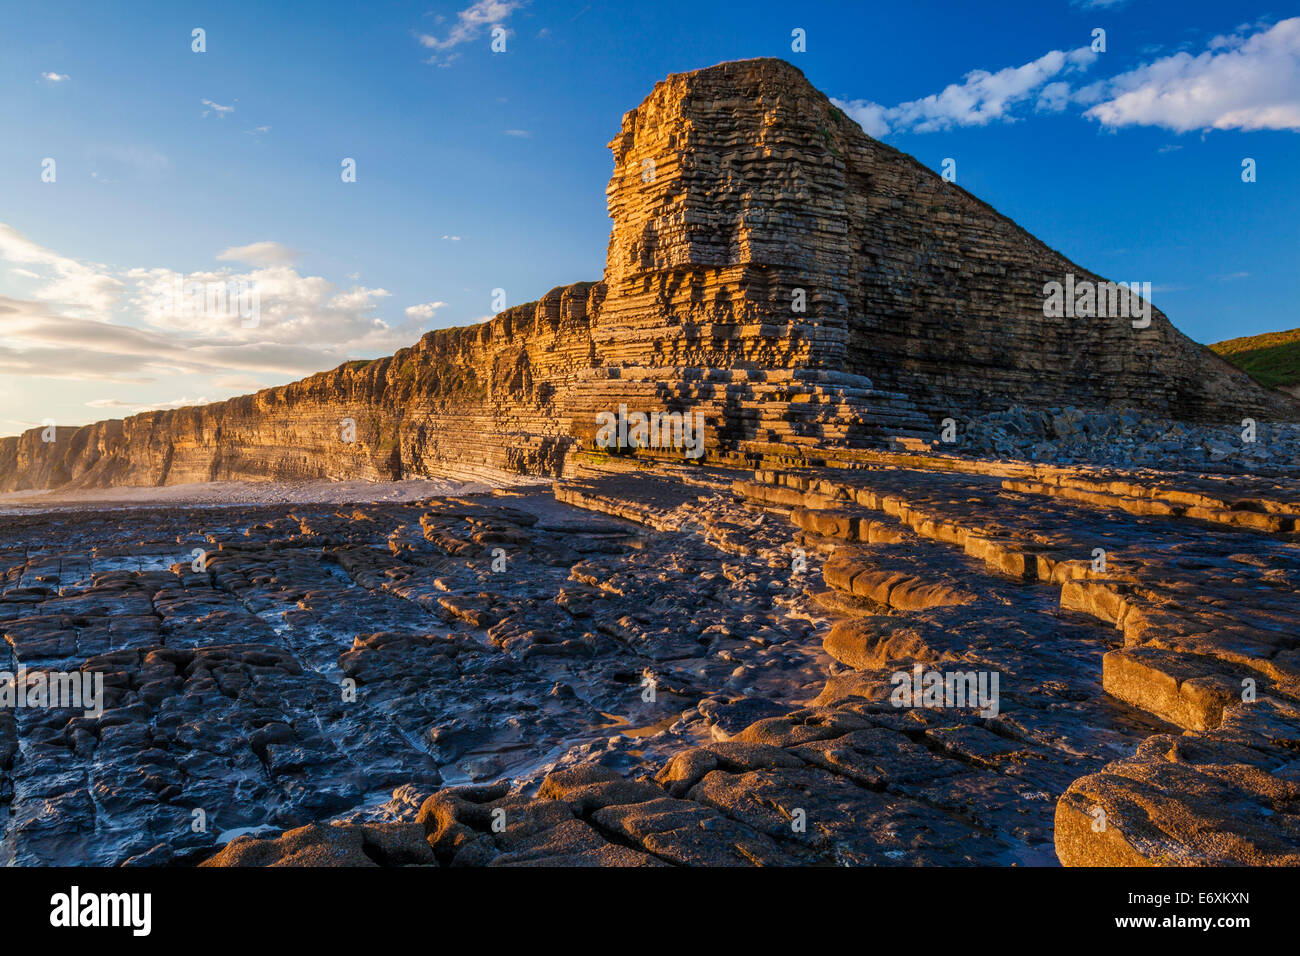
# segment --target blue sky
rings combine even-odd
[[[603,199],[612,164],[607,147],[622,118],[666,74],[753,55],[786,57],[874,134],[933,168],[954,157],[959,183],[1074,260],[1115,280],[1152,282],[1155,301],[1185,333],[1202,342],[1300,325],[1297,228],[1300,209],[1300,22],[1295,5],[1158,2],[822,4],[734,4],[469,1],[430,4],[260,3],[106,5],[5,0],[0,24],[0,434],[52,420],[65,425],[234,395],[412,343],[424,330],[481,321],[500,287],[511,305],[536,298],[553,286],[601,276],[609,227]],[[178,280],[258,289],[259,323],[161,305]],[[506,29],[506,52],[491,52],[493,25]],[[1241,182],[1245,157],[1256,160],[1256,182]],[[806,31],[806,52],[790,50],[794,28]],[[1106,30],[1106,52],[1091,52],[1095,28]],[[356,161],[356,182],[340,178],[344,158]],[[206,52],[192,51],[194,28],[205,30]],[[41,181],[51,158],[55,181]]]

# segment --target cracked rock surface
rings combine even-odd
[[[1293,864],[1300,861],[1300,683],[1296,669],[1299,551],[1293,526],[1234,520],[1241,513],[1292,517],[1293,498],[1241,479],[1256,508],[1235,510],[1231,480],[1183,475],[1096,474],[983,463],[964,472],[914,454],[865,463],[736,471],[649,463],[589,465],[555,486],[407,503],[117,510],[2,517],[0,620],[12,668],[96,671],[105,681],[103,714],[37,707],[0,710],[0,853],[8,863],[271,865],[818,865]],[[927,675],[939,675],[934,699],[918,694]]]

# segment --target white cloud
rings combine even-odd
[[[133,414],[142,411],[170,409],[207,404],[211,401],[207,396],[195,398],[183,397],[169,401],[152,403],[136,403],[110,398],[87,401],[85,406],[95,408],[130,409]]]
[[[505,135],[518,138],[531,138],[531,134],[528,130],[514,129],[508,129],[503,131]]]
[[[35,243],[6,224],[0,222],[0,259],[34,268],[13,270],[27,279],[37,275],[43,284],[34,294],[38,300],[83,309],[95,314],[106,314],[118,301],[124,289],[123,281],[109,274],[104,265],[88,264],[58,254]]]
[[[207,108],[202,115],[206,117],[214,112],[220,119],[235,111],[235,106],[226,106],[218,104],[211,100],[205,98],[201,101]]]
[[[968,73],[960,84],[951,84],[939,93],[890,107],[864,100],[831,100],[871,135],[878,137],[894,132],[933,132],[961,126],[982,126],[999,121],[1015,121],[1015,108],[1033,101],[1037,110],[1055,112],[1063,109],[1068,101],[1068,85],[1057,78],[1070,73],[1085,70],[1096,61],[1097,55],[1085,47],[1070,51],[1053,50],[1022,66],[1005,68],[993,73],[980,69]]]
[[[1060,113],[1071,104],[1088,107],[1083,115],[1110,128],[1132,125],[1156,126],[1178,132],[1215,129],[1300,131],[1300,20],[1299,16],[1273,24],[1242,24],[1229,34],[1215,36],[1198,56],[1184,51],[1152,61],[1120,75],[1073,89],[1068,78],[1089,69],[1099,58],[1086,47],[1067,52],[1052,51],[1027,64],[994,72],[976,70],[937,94],[889,107],[867,100],[832,100],[872,136],[880,137],[896,132],[929,132],[1017,119],[1021,112]],[[1086,6],[1111,6],[1109,2],[1092,2]]]
[[[390,326],[375,315],[379,303],[390,295],[386,290],[358,285],[343,289],[321,276],[305,276],[286,265],[270,265],[245,272],[214,270],[183,273],[167,269],[131,269],[123,275],[135,284],[129,301],[136,319],[146,326],[180,336],[204,339],[218,337],[225,343],[261,342],[291,345],[310,342],[323,349],[388,350],[407,344],[413,330]],[[256,326],[246,322],[253,308],[257,314]]]
[[[461,237],[457,235],[451,235],[445,234],[441,237],[443,240],[454,241],[460,241]]]
[[[1065,109],[1070,100],[1070,88],[1067,82],[1054,82],[1046,85],[1039,92],[1035,108],[1039,112],[1059,112]]]
[[[1300,130],[1300,18],[1290,18],[1246,37],[1240,33],[1213,38],[1208,49],[1195,57],[1185,52],[1165,57],[1114,78],[1087,91],[1088,99],[1101,100],[1083,114],[1106,126],[1153,125],[1180,132],[1209,129],[1270,130]]]
[[[302,275],[287,263],[294,253],[272,240],[224,250],[223,260],[247,262],[254,267],[242,272],[227,268],[184,273],[162,268],[109,269],[63,256],[37,244],[0,222],[0,258],[16,265],[8,271],[36,287],[23,298],[0,295],[0,375],[148,383],[176,374],[213,376],[210,388],[252,391],[275,379],[295,378],[335,366],[348,359],[392,352],[415,341],[423,331],[423,321],[444,303],[425,303],[392,323],[378,315],[388,291],[357,284],[341,288],[322,276]],[[257,306],[255,324],[240,309],[240,293]]]
[[[501,25],[514,12],[526,5],[527,0],[479,0],[457,14],[457,20],[445,37],[441,38],[428,34],[419,34],[418,39],[421,44],[434,52],[427,62],[437,65],[446,66],[456,55],[449,53],[453,48],[477,39],[487,27]]]
[[[42,72],[41,77],[45,80],[54,83],[60,83],[70,79],[69,75],[55,72]]]
[[[273,241],[262,241],[242,246],[229,247],[218,254],[216,258],[220,261],[235,261],[257,266],[287,265],[299,257],[299,253]]]
[[[432,319],[437,309],[447,306],[447,303],[440,301],[433,302],[409,306],[404,310],[409,319],[427,321]]]
[[[237,341],[217,333],[202,338],[56,314],[37,302],[0,297],[0,374],[81,380],[102,380],[130,384],[146,384],[174,374],[227,374],[239,372],[287,377],[303,376],[338,364],[353,355],[347,347],[317,347],[259,341]]]

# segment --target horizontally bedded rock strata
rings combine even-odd
[[[968,193],[907,156],[868,137],[787,62],[758,58],[670,76],[627,116],[611,145],[615,166],[607,192],[612,225],[604,280],[558,287],[536,302],[507,309],[482,325],[432,332],[390,358],[353,362],[296,383],[206,406],[148,413],[76,428],[36,429],[0,441],[0,489],[157,485],[240,478],[391,478],[508,471],[559,476],[574,448],[592,443],[599,411],[696,411],[704,416],[709,459],[759,445],[771,450],[880,444],[893,437],[936,440],[944,418],[1018,405],[1140,408],[1152,416],[1228,422],[1300,419],[1300,403],[1255,382],[1177,332],[1157,309],[1141,330],[1125,318],[1045,318],[1044,285],[1069,276],[1097,280]]]

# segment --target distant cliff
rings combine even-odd
[[[365,478],[472,475],[495,470],[558,475],[573,444],[592,440],[596,412],[615,408],[697,410],[705,414],[710,449],[749,441],[796,445],[873,442],[893,435],[933,436],[938,420],[951,414],[1017,405],[1125,406],[1190,420],[1300,419],[1300,404],[1259,384],[1177,331],[1157,309],[1141,330],[1126,318],[1044,317],[1044,287],[1052,282],[1103,280],[1050,249],[985,204],[907,156],[868,137],[787,62],[758,58],[668,77],[627,116],[611,145],[616,166],[606,193],[613,224],[603,282],[565,286],[476,326],[428,333],[414,347],[229,401],[58,430],[47,443],[38,428],[0,441],[0,490],[62,486],[156,485],[227,479]]]
[[[557,472],[570,440],[554,399],[556,388],[592,363],[585,304],[590,284],[554,290],[540,302],[510,309],[481,325],[428,333],[413,347],[374,361],[355,361],[293,383],[214,404],[147,413],[77,428],[59,428],[53,443],[43,442],[40,428],[0,441],[0,489],[172,484],[235,479],[353,478],[383,480],[422,475],[462,475],[498,470],[545,474]]]

